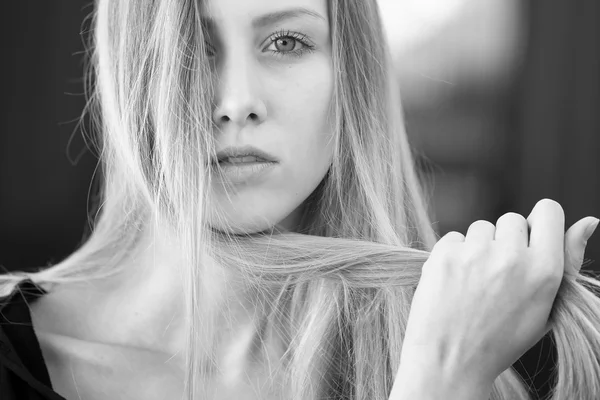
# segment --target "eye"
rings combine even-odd
[[[305,35],[299,33],[287,31],[281,31],[272,35],[269,39],[269,47],[265,50],[279,56],[285,56],[289,55],[296,56],[301,56],[303,53],[313,51],[315,46],[311,44],[310,39]]]
[[[206,42],[205,43],[205,54],[210,58],[214,57],[216,55],[216,51],[215,49],[210,43]]]

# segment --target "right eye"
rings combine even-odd
[[[216,54],[215,48],[209,43],[207,42],[205,42],[205,46],[206,54],[208,57],[214,57]]]

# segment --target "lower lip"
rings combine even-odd
[[[218,173],[228,182],[234,184],[241,184],[256,180],[257,178],[261,177],[269,171],[273,169],[277,162],[249,162],[247,163],[221,163],[216,165]]]

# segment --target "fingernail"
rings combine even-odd
[[[585,240],[587,241],[592,235],[596,229],[600,221],[599,219],[595,219],[587,228],[585,232]]]

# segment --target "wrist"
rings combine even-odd
[[[461,371],[446,371],[441,365],[421,359],[403,360],[398,371],[389,400],[406,400],[410,399],[429,400],[487,400],[491,394],[492,383],[475,375],[465,373]]]

